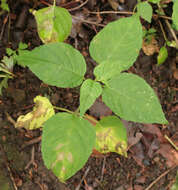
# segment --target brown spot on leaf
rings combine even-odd
[[[61,149],[64,145],[65,144],[59,143],[55,149],[56,150],[57,150]]]
[[[71,152],[70,151],[67,155],[67,160],[72,163],[73,161],[73,157]]]

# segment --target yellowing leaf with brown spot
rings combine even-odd
[[[54,110],[52,105],[48,99],[48,98],[40,96],[36,96],[34,99],[35,107],[34,105],[33,111],[30,112],[25,115],[21,115],[17,120],[15,127],[18,128],[23,128],[21,127],[31,130],[36,129],[42,127],[43,123],[49,119],[49,118],[55,114]]]
[[[121,121],[118,117],[114,116],[107,116],[109,117],[105,117],[98,122],[95,127],[96,133],[96,150],[102,153],[115,152],[124,156],[127,156],[127,134],[126,129]]]

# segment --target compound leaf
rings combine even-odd
[[[140,49],[142,45],[142,28],[138,15],[134,15],[128,18],[122,18],[116,21],[110,23],[95,36],[92,40],[90,44],[89,50],[91,55],[94,60],[98,63],[108,62],[108,64],[119,61],[118,62],[118,64],[123,64],[122,66],[123,70],[125,70],[129,68],[133,64],[137,57],[139,53]]]
[[[22,65],[28,66],[34,74],[35,74],[45,83],[56,86],[61,87],[75,87],[81,84],[83,80],[85,72],[86,72],[86,64],[84,59],[81,53],[70,45],[60,42],[62,43],[51,43],[38,47],[31,51],[21,51],[19,56],[17,57],[17,61]]]
[[[126,129],[121,121],[118,117],[114,116],[107,116],[109,117],[105,117],[100,120],[95,127],[96,133],[96,142],[95,149],[100,152],[102,153],[115,152],[122,155],[127,156],[127,133]]]
[[[138,14],[144,19],[150,23],[151,23],[152,13],[153,12],[152,7],[148,2],[140,2],[139,4],[138,2],[137,8]]]
[[[102,94],[104,103],[116,114],[122,118],[126,120],[135,121],[133,122],[150,123],[168,123],[165,117],[158,99],[153,90],[143,79],[133,74],[123,73],[111,79],[104,88]]]
[[[173,12],[172,17],[174,25],[175,24],[177,31],[178,29],[178,0],[174,0],[173,8]]]
[[[40,96],[36,96],[34,99],[35,106],[33,107],[33,111],[30,112],[25,115],[22,115],[18,117],[15,127],[17,128],[21,128],[22,127],[31,130],[36,129],[42,127],[43,123],[46,121],[55,114],[54,110],[52,105],[48,99],[48,98]]]
[[[48,169],[51,169],[58,178],[63,182],[69,178],[73,175],[80,169],[83,167],[91,153],[95,143],[95,132],[93,127],[88,121],[71,114],[65,113],[59,113],[49,119],[44,125],[42,137],[42,154],[44,162]]]
[[[88,79],[84,81],[80,89],[80,115],[83,116],[83,115],[90,107],[101,94],[102,92],[102,88],[100,84],[100,83],[97,82],[90,79]]]
[[[34,15],[36,19],[37,23],[38,32],[41,39],[44,43],[55,42],[61,42],[65,40],[68,36],[70,33],[72,25],[72,18],[68,11],[65,9],[54,5],[49,7],[43,8],[33,12]]]

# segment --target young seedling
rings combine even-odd
[[[49,29],[44,29],[42,37],[44,42],[58,41],[59,42],[45,44],[30,51],[20,51],[17,58],[18,64],[28,67],[34,74],[46,84],[64,88],[72,88],[80,86],[80,102],[79,111],[72,112],[63,108],[54,107],[64,112],[54,113],[53,107],[47,99],[39,96],[35,98],[36,105],[31,113],[18,119],[16,127],[24,127],[28,129],[34,129],[43,126],[42,141],[42,154],[44,162],[47,168],[52,170],[57,177],[63,182],[75,174],[80,169],[84,166],[93,149],[95,149],[103,153],[114,152],[127,156],[127,135],[126,130],[120,118],[131,121],[145,123],[158,123],[167,124],[168,122],[165,117],[158,99],[153,90],[143,79],[136,75],[124,72],[133,65],[137,57],[142,46],[142,27],[139,16],[143,16],[140,6],[147,6],[149,13],[145,19],[150,20],[151,13],[149,4],[144,2],[138,6],[138,12],[129,18],[122,18],[116,21],[110,23],[95,36],[90,43],[89,50],[91,57],[96,61],[97,65],[94,70],[95,80],[89,79],[85,79],[86,67],[85,59],[81,53],[70,45],[62,42],[69,34],[68,29],[63,38],[59,38],[61,32],[57,29],[60,24],[62,12],[67,12],[53,6],[40,11],[45,14],[43,11],[49,11],[50,15],[47,21],[51,26],[53,33],[49,33]],[[84,114],[100,95],[104,103],[112,110],[115,115],[106,117],[98,121]],[[41,19],[40,13],[36,13],[39,30],[43,30],[39,26]],[[94,127],[88,120],[94,120],[96,124]],[[68,19],[69,23],[72,20]]]

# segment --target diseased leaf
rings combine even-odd
[[[43,8],[33,12],[37,22],[38,32],[41,39],[44,43],[55,42],[61,42],[65,40],[68,36],[70,33],[72,25],[72,18],[68,11],[65,9],[54,5],[49,7]]]
[[[102,98],[105,104],[116,114],[122,118],[126,120],[135,121],[133,122],[152,123],[168,123],[165,117],[158,99],[153,90],[143,79],[133,74],[123,73],[122,73],[116,77],[112,78],[103,89]]]
[[[151,23],[152,15],[153,10],[152,9],[151,5],[147,2],[141,2],[137,4],[137,10],[139,15],[144,19],[150,23]]]
[[[22,115],[18,117],[15,127],[18,128],[23,128],[21,127],[31,130],[36,129],[42,127],[43,123],[46,121],[55,114],[53,107],[49,100],[45,97],[40,96],[36,96],[34,99],[35,107],[34,105],[33,111],[26,114],[27,115]]]
[[[102,87],[101,87],[100,83],[97,82],[90,79],[88,79],[84,81],[80,89],[80,115],[83,116],[86,111],[90,108],[97,98],[101,95],[102,91]]]
[[[65,113],[58,113],[47,121],[44,126],[43,130],[42,139],[42,154],[44,162],[47,168],[52,170],[57,177],[63,182],[69,178],[73,175],[80,169],[83,167],[91,153],[95,143],[95,132],[93,127],[88,121],[71,114]]]
[[[172,16],[173,22],[176,27],[176,30],[178,30],[178,0],[174,0],[173,3],[174,3],[173,6],[173,12]]]
[[[164,45],[162,48],[161,46],[159,53],[157,57],[157,64],[159,65],[163,63],[164,63],[168,56],[168,52],[166,47]]]
[[[17,61],[22,65],[28,66],[34,74],[35,74],[45,83],[55,86],[67,88],[68,87],[75,87],[81,84],[84,78],[84,75],[86,71],[86,64],[84,58],[81,53],[70,45],[60,42],[62,43],[51,43],[38,47],[31,51],[22,51],[18,53],[21,54],[17,57]]]
[[[116,21],[110,23],[95,36],[92,40],[90,44],[89,50],[92,58],[98,63],[101,64],[105,62],[108,62],[108,64],[115,62],[118,62],[118,64],[122,64],[121,69],[125,70],[132,66],[138,55],[142,45],[142,28],[138,15],[135,15],[128,18],[122,18]]]
[[[124,156],[127,156],[127,133],[126,129],[121,121],[118,117],[114,116],[107,116],[109,117],[105,117],[98,122],[95,127],[96,133],[96,142],[95,149],[100,152],[102,153],[115,152]]]

